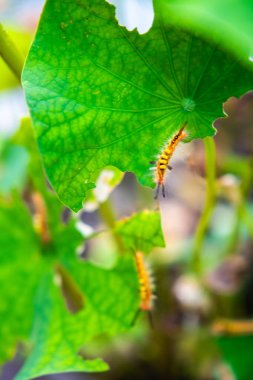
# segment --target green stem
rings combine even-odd
[[[0,24],[0,55],[15,75],[20,82],[21,80],[21,75],[24,62],[24,58],[21,53],[16,46],[5,30],[2,24]]]
[[[241,208],[241,217],[249,232],[251,238],[253,238],[253,222],[252,217],[248,210],[246,205],[244,203]]]
[[[242,178],[242,182],[240,188],[240,198],[237,205],[236,212],[236,223],[233,231],[231,237],[228,247],[228,254],[231,254],[235,252],[239,246],[240,240],[240,235],[241,225],[244,224],[248,230],[248,232],[251,238],[253,237],[253,223],[252,218],[248,210],[247,202],[252,188],[253,178],[253,159],[249,160],[249,165],[248,169]]]
[[[248,229],[250,236],[253,237],[253,222],[252,217],[248,209],[247,202],[249,196],[252,189],[253,179],[253,158],[252,156],[249,162],[249,169],[247,173],[246,177],[243,182],[243,184],[241,190],[241,194],[242,200],[240,210],[240,214],[241,218]]]
[[[124,252],[124,246],[120,237],[114,232],[115,222],[116,218],[110,202],[108,199],[105,202],[101,203],[98,210],[101,217],[105,224],[110,230],[119,251],[120,252]]]
[[[194,271],[199,274],[201,270],[201,255],[206,231],[208,227],[215,203],[216,193],[216,182],[215,184],[216,176],[216,154],[215,143],[213,139],[209,137],[204,139],[205,155],[206,182],[206,198],[204,208],[196,229],[195,238],[193,245],[192,266]]]
[[[240,201],[241,202],[237,205],[235,215],[235,224],[233,228],[232,232],[229,239],[228,245],[226,249],[226,255],[229,256],[234,254],[237,250],[238,246],[240,242],[240,236],[241,220],[242,206],[242,202]]]

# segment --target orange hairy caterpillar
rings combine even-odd
[[[171,158],[174,152],[176,147],[180,141],[186,137],[186,132],[185,134],[184,130],[186,126],[186,122],[183,126],[174,137],[170,140],[165,148],[160,155],[157,161],[157,162],[151,162],[151,164],[155,164],[156,163],[156,177],[157,187],[155,197],[155,199],[157,199],[159,192],[160,188],[162,188],[162,192],[164,198],[165,196],[165,186],[164,186],[166,170],[168,169],[171,170],[172,168],[169,164]]]
[[[142,252],[136,252],[134,258],[135,256],[135,260],[137,272],[139,280],[140,298],[140,304],[139,309],[145,311],[151,311],[153,306],[153,302],[154,298],[153,291],[154,286],[152,277],[151,276],[150,272],[144,260],[144,256]]]

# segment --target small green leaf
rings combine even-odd
[[[87,191],[94,187],[98,174],[104,166],[112,165],[123,171],[133,171],[143,185],[154,186],[154,179],[150,172],[150,161],[154,159],[161,150],[162,146],[177,132],[184,122],[188,122],[187,127],[188,140],[214,135],[213,120],[222,115],[222,102],[231,96],[238,96],[253,88],[253,72],[251,63],[239,62],[233,56],[221,50],[218,45],[211,45],[196,35],[169,26],[158,6],[159,0],[155,2],[155,19],[152,27],[148,33],[140,35],[135,31],[130,32],[117,24],[114,7],[103,0],[81,0],[70,2],[66,0],[48,0],[44,9],[34,43],[28,57],[23,74],[23,84],[36,131],[39,144],[49,179],[63,202],[76,211],[81,208],[83,199]]]
[[[160,213],[153,211],[145,210],[141,212],[136,214],[135,214],[116,223],[115,232],[119,235],[122,240],[125,247],[134,251],[139,250],[143,252],[149,252],[152,248],[157,247],[164,247],[165,245],[163,234],[161,227]]]

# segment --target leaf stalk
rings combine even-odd
[[[107,200],[99,205],[99,209],[98,210],[101,218],[105,224],[111,232],[114,240],[119,251],[120,252],[124,252],[124,246],[122,241],[119,235],[117,235],[114,229],[115,225],[116,218],[111,204],[109,200],[107,198]]]
[[[24,62],[24,57],[17,47],[4,28],[2,24],[0,24],[0,55],[11,70],[17,78],[20,83],[21,81],[21,75]]]
[[[193,243],[192,264],[193,269],[196,274],[200,274],[201,270],[201,256],[206,232],[212,215],[215,204],[216,196],[216,149],[214,139],[210,137],[204,138],[205,158],[206,184],[206,196],[204,208],[196,229],[195,238]]]

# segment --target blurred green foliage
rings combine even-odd
[[[191,31],[193,30],[204,35],[207,39],[221,42],[224,46],[238,56],[245,60],[252,59],[253,53],[253,27],[252,25],[253,9],[251,0],[225,0],[221,1],[217,0],[162,0],[163,6],[163,10],[170,22],[178,26],[184,27]]]

